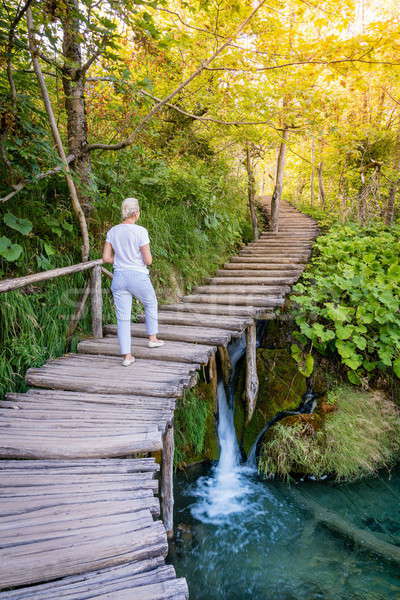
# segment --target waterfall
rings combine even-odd
[[[233,514],[242,512],[248,508],[247,496],[254,490],[248,477],[250,470],[247,466],[241,464],[241,455],[234,425],[234,404],[233,400],[236,369],[237,363],[244,354],[246,346],[245,337],[242,336],[230,344],[228,349],[232,367],[231,380],[226,388],[220,376],[217,387],[218,411],[218,437],[220,448],[220,458],[209,477],[202,477],[198,480],[195,489],[190,492],[198,499],[191,509],[193,516],[204,522],[220,524],[226,521]]]

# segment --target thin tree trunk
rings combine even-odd
[[[397,136],[396,145],[395,158],[394,163],[394,167],[397,172],[394,179],[390,185],[388,199],[386,208],[385,213],[385,221],[387,225],[393,224],[394,220],[395,211],[396,195],[399,189],[400,185],[400,176],[399,178],[400,170],[400,131]]]
[[[358,215],[360,223],[364,226],[366,219],[366,203],[365,176],[364,172],[361,172],[361,183],[359,192],[358,197]]]
[[[312,137],[311,146],[311,166],[310,187],[310,199],[311,205],[314,205],[315,199],[314,187],[315,173],[315,139],[316,138]]]
[[[255,179],[251,159],[250,150],[250,146],[251,145],[247,144],[246,149],[246,158],[245,162],[248,180],[248,201],[250,214],[251,218],[253,235],[253,240],[257,240],[259,236],[258,223],[255,204]]]
[[[284,129],[282,133],[282,140],[279,147],[278,157],[277,161],[276,178],[271,204],[271,230],[274,232],[278,232],[279,226],[279,216],[280,202],[282,194],[283,180],[287,139],[289,134],[288,129]]]
[[[296,190],[296,194],[295,198],[296,204],[300,203],[301,199],[306,183],[304,180],[299,180],[298,185]]]
[[[82,62],[79,8],[77,0],[66,0],[61,21],[63,32],[63,52],[64,60],[62,81],[64,91],[67,120],[68,145],[69,153],[76,157],[71,165],[72,169],[77,175],[80,186],[79,195],[81,204],[85,212],[89,214],[91,207],[90,188],[93,184],[93,180],[90,153],[83,151],[87,144],[87,134],[88,130],[84,91],[84,79],[85,75]]]
[[[326,196],[324,187],[323,176],[323,161],[321,161],[318,166],[318,176],[319,194],[319,198],[322,208],[326,209]]]
[[[87,262],[89,255],[89,239],[87,223],[84,213],[82,209],[63,145],[46,85],[41,69],[37,53],[32,12],[29,7],[27,10],[27,19],[29,46],[35,73],[38,81],[53,137],[60,157],[63,164],[66,179],[72,202],[73,209],[80,226],[83,244],[82,245],[82,260]]]

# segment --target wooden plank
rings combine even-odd
[[[249,423],[253,415],[255,409],[259,386],[257,367],[256,346],[257,342],[256,337],[256,325],[254,324],[247,328],[246,333],[246,380],[245,391],[247,406],[247,423]]]
[[[216,346],[201,345],[179,341],[179,342],[167,340],[164,346],[154,349],[148,348],[145,338],[136,337],[132,339],[133,354],[137,358],[153,358],[163,361],[170,361],[190,363],[207,364],[212,353],[216,351]],[[84,340],[78,344],[78,352],[108,355],[119,355],[120,353],[118,341],[116,337],[107,337],[100,339],[92,339]]]
[[[213,328],[209,329],[205,327],[188,326],[161,324],[159,328],[159,335],[161,339],[178,341],[193,342],[198,344],[217,345],[224,345],[228,343],[232,337],[237,336],[239,332],[235,331]],[[132,332],[138,337],[146,337],[147,335],[144,324],[132,324]],[[108,325],[105,329],[108,334],[116,335],[116,325]],[[163,306],[164,311],[167,307]],[[176,305],[170,305],[175,307]]]
[[[67,400],[91,404],[102,404],[105,406],[124,406],[143,407],[156,409],[162,406],[173,409],[175,406],[175,399],[163,396],[144,396],[132,394],[126,394],[125,396],[108,394],[94,394],[86,393],[82,391],[78,393],[73,391],[67,391],[39,389],[30,389],[23,395],[38,399],[40,398],[46,400],[52,399],[58,402],[63,402]],[[6,396],[13,398],[15,394],[10,394]]]
[[[48,580],[93,569],[97,569],[134,560],[142,560],[153,556],[166,555],[168,549],[164,527],[158,522],[154,522],[151,526],[135,531],[132,526],[116,526],[104,527],[100,531],[95,528],[93,532],[84,536],[64,536],[55,540],[38,541],[30,544],[17,545],[13,547],[9,545],[0,549],[0,579],[2,587],[8,587],[29,584]]]
[[[133,433],[128,435],[108,437],[102,436],[98,437],[70,438],[55,433],[51,436],[41,437],[28,436],[21,431],[20,436],[2,434],[0,442],[0,458],[52,459],[85,458],[104,458],[124,456],[135,453],[159,451],[162,446],[161,433],[157,427],[154,431],[146,433]]]
[[[92,588],[95,593],[102,587],[102,584],[115,580],[122,579],[140,574],[151,573],[157,573],[159,567],[163,566],[163,559],[160,555],[154,558],[138,561],[94,571],[78,575],[70,576],[44,584],[28,588],[22,588],[15,590],[4,592],[0,595],[1,600],[55,600],[60,594],[63,600],[68,600],[67,593],[88,593]]]
[[[101,265],[97,265],[93,267],[91,275],[90,291],[91,297],[91,308],[92,330],[93,336],[100,339],[103,335],[102,312],[103,307],[102,290],[102,276]]]
[[[296,268],[302,268],[298,265],[304,266],[300,258],[292,258],[284,256],[280,256],[276,257],[268,255],[268,264],[277,264],[281,265],[292,264],[296,266]],[[249,263],[262,263],[266,261],[266,257],[262,255],[258,256],[257,255],[251,256],[240,255],[242,256],[238,256],[232,257],[229,264],[233,264],[240,263],[238,264]]]
[[[22,461],[16,460],[0,461],[0,471],[5,470],[9,472],[25,472],[29,474],[33,474],[37,471],[41,473],[46,470],[50,475],[65,470],[72,473],[74,469],[78,469],[82,474],[87,473],[97,473],[99,470],[105,473],[109,472],[113,473],[138,472],[154,472],[159,470],[159,464],[155,462],[154,457],[148,458],[125,459],[93,460],[88,459],[80,460],[79,459],[66,461],[60,460],[42,460]]]
[[[256,295],[246,294],[248,295],[238,294],[209,294],[205,293],[203,294],[193,294],[189,296],[185,296],[183,299],[184,302],[194,303],[217,304],[258,307],[270,307],[272,308],[283,305],[285,299],[281,296],[272,296],[265,294]]]
[[[172,423],[166,430],[163,437],[163,450],[162,459],[161,482],[161,505],[163,522],[167,532],[168,537],[173,537],[173,511],[174,501],[173,488],[174,458],[174,431]]]
[[[160,507],[158,498],[156,498],[151,490],[127,491],[120,491],[108,490],[107,492],[87,493],[82,493],[71,498],[71,496],[54,499],[42,497],[35,497],[21,498],[9,500],[3,499],[0,504],[0,517],[9,519],[14,518],[17,520],[22,517],[29,515],[33,517],[49,517],[56,511],[70,510],[74,511],[78,514],[80,510],[98,503],[101,504],[105,502],[131,502],[131,511],[142,510],[147,507],[154,516],[158,516],[160,512]]]
[[[236,262],[228,263],[224,264],[224,269],[250,269],[252,270],[267,269],[274,272],[277,271],[281,272],[282,271],[286,272],[291,271],[297,272],[305,266],[303,263],[293,264],[289,263],[285,264],[281,264],[269,263],[267,259],[262,262]]]
[[[161,309],[158,314],[158,318],[160,323],[179,325],[197,326],[204,327],[222,329],[242,332],[247,325],[252,322],[251,318],[245,316],[239,317],[231,316],[231,317],[220,315],[209,315],[211,314],[197,312],[193,314],[180,312],[166,311]],[[140,322],[144,322],[144,317],[143,315],[138,318]],[[200,288],[194,288],[197,290]]]
[[[259,312],[258,307],[243,307],[231,305],[206,304],[192,303],[186,303],[183,302],[169,305],[163,305],[163,310],[168,310],[175,311],[179,310],[183,312],[189,312],[195,314],[198,312],[204,313],[208,313],[213,315],[234,316],[256,317]],[[238,336],[238,332],[231,332],[233,337]]]
[[[79,272],[89,269],[97,265],[102,265],[102,259],[98,259],[96,260],[90,261],[56,269],[46,271],[21,277],[0,281],[0,293],[21,288],[32,284],[62,276]]]
[[[252,285],[273,287],[277,285],[277,284],[287,286],[291,283],[291,278],[273,277],[261,277],[257,276],[255,279],[254,275],[246,277],[242,276],[227,276],[230,274],[225,272],[225,275],[220,277],[213,277],[208,280],[210,284],[215,285]]]
[[[113,599],[122,591],[130,591],[132,599],[141,600],[144,594],[152,594],[151,600],[162,600],[159,594],[164,594],[164,599],[174,599],[180,596],[183,600],[188,598],[187,588],[182,579],[176,579],[175,571],[172,565],[163,565],[159,557],[154,558],[96,571],[92,573],[86,573],[82,575],[66,577],[60,580],[41,585],[0,594],[1,600],[67,600],[80,600],[88,598],[99,598],[99,594],[108,600]]]
[[[301,273],[294,273],[290,271],[282,271],[276,272],[276,277],[273,271],[265,270],[248,270],[244,269],[230,270],[225,270],[221,269],[216,272],[216,277],[251,277],[255,278],[264,277],[262,278],[268,277],[273,278],[272,280],[276,282],[278,278],[282,281],[294,283],[299,277]]]
[[[194,291],[201,294],[209,293],[212,294],[236,294],[234,295],[242,294],[246,295],[248,294],[252,295],[269,294],[282,296],[290,291],[290,286],[274,286],[252,285],[208,285],[206,286],[198,286]]]

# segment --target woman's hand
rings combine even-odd
[[[113,249],[111,243],[110,243],[106,241],[104,245],[103,252],[103,262],[106,263],[113,264],[114,260],[114,254]]]

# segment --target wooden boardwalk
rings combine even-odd
[[[105,327],[105,337],[85,340],[79,344],[77,353],[50,360],[42,367],[29,369],[25,379],[31,387],[25,394],[9,394],[0,407],[0,477],[1,484],[0,515],[0,600],[185,600],[188,596],[186,580],[176,577],[173,567],[164,563],[168,547],[165,527],[159,518],[161,501],[164,522],[171,528],[172,503],[164,500],[172,491],[173,419],[175,403],[185,389],[195,384],[199,367],[211,363],[215,353],[226,347],[230,340],[246,332],[250,341],[256,319],[272,319],[284,302],[285,296],[304,268],[317,230],[313,220],[282,202],[279,234],[263,233],[258,241],[247,245],[209,280],[177,303],[162,306],[159,313],[160,335],[167,342],[162,348],[148,349],[144,323],[133,325],[135,364],[128,368],[121,367],[115,325]],[[133,458],[138,455],[161,451],[163,455],[162,474],[153,458]],[[162,492],[159,499],[159,478]]]

